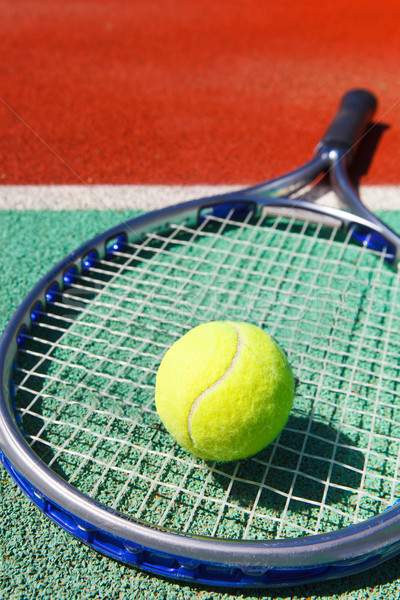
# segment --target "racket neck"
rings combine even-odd
[[[332,187],[344,206],[356,215],[374,224],[379,232],[389,243],[393,248],[395,256],[394,263],[397,267],[400,260],[400,237],[389,227],[384,223],[363,204],[357,191],[350,179],[348,172],[348,164],[351,157],[348,151],[326,147],[321,150],[321,157],[326,162]]]
[[[313,159],[291,172],[264,183],[260,184],[232,193],[232,197],[243,197],[243,194],[249,197],[258,197],[265,196],[273,198],[289,197],[314,181],[319,176],[323,173],[327,165],[326,158],[320,155],[316,155]]]

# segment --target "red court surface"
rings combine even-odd
[[[1,102],[0,107],[0,175],[2,184],[98,183],[139,184],[247,183],[269,178],[296,166],[311,154],[344,92],[351,87],[365,87],[377,93],[379,126],[369,136],[371,146],[378,146],[363,183],[398,184],[400,179],[400,48],[399,39],[400,3],[396,0],[338,0],[334,2],[283,0],[276,2],[253,0],[202,0],[191,2],[184,0],[72,0],[68,2],[44,0],[1,0],[0,7]]]

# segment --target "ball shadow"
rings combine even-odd
[[[215,482],[229,493],[229,502],[262,515],[263,519],[255,520],[253,535],[258,538],[263,537],[263,527],[268,538],[274,537],[279,530],[281,535],[307,535],[314,532],[316,528],[337,529],[351,524],[351,515],[357,491],[361,486],[365,455],[357,447],[357,442],[336,428],[318,420],[292,414],[277,440],[257,455],[238,463],[219,463],[213,467],[212,477]],[[286,522],[283,527],[280,521],[283,514]]]

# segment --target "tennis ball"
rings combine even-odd
[[[219,461],[229,461],[249,457],[264,448],[278,435],[287,420],[292,404],[294,392],[294,378],[285,354],[271,337],[256,326],[244,322],[224,321],[214,321],[195,327],[173,344],[165,354],[159,367],[156,379],[155,394],[156,407],[160,418],[166,429],[184,449],[203,459]]]

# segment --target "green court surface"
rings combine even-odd
[[[175,583],[134,570],[102,556],[71,537],[41,514],[25,497],[2,469],[0,475],[1,480],[2,544],[2,579],[0,585],[0,597],[6,599],[45,598],[88,599],[161,598],[174,599],[215,598],[219,600],[231,598],[318,599],[366,598],[395,600],[399,597],[400,575],[400,557],[391,560],[381,566],[359,575],[325,583],[272,591],[267,589],[240,590],[214,589]],[[5,211],[0,214],[0,236],[7,260],[3,259],[1,274],[0,295],[1,299],[0,330],[4,329],[13,312],[36,281],[56,262],[82,242],[110,226],[133,216],[133,212],[119,211],[110,213],[93,211]],[[400,212],[381,213],[395,230],[400,231]],[[324,414],[319,414],[317,420],[321,428],[320,437],[327,435],[323,423]],[[297,341],[291,339],[289,329],[287,341],[295,353]],[[260,298],[261,304],[255,304],[255,310],[260,310],[266,299]],[[224,252],[224,248],[213,247],[213,253]],[[298,524],[306,530],[311,524],[307,522]],[[306,405],[298,408],[299,412],[309,410]],[[258,528],[253,534],[257,539],[261,534]],[[288,310],[294,312],[300,307],[292,306]],[[52,410],[51,402],[44,410]],[[291,535],[290,527],[283,535]],[[182,513],[181,517],[184,523],[187,517]],[[324,524],[329,530],[329,518]],[[345,280],[345,272],[338,280]],[[223,303],[227,300],[221,297],[218,301]],[[347,502],[344,495],[339,501]]]

